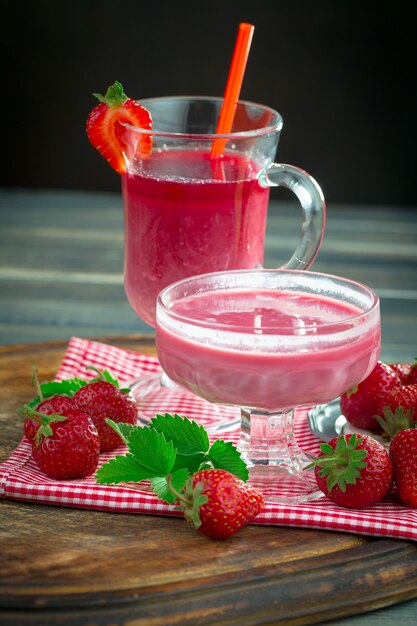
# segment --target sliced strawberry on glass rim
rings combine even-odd
[[[120,82],[116,81],[113,85],[109,87],[105,95],[93,94],[101,103],[93,108],[87,118],[86,131],[90,142],[119,174],[125,174],[127,170],[127,163],[135,156],[145,159],[149,158],[152,146],[152,138],[150,134],[130,131],[126,128],[126,124],[145,130],[152,130],[152,119],[148,110],[133,99],[127,97]]]

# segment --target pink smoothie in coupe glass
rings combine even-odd
[[[170,378],[210,401],[264,409],[271,411],[328,402],[367,376],[375,365],[380,350],[380,332],[379,317],[361,317],[362,310],[349,304],[314,294],[268,290],[235,290],[207,291],[174,301],[167,314],[162,314],[157,325],[157,346],[160,363]]]
[[[212,271],[255,268],[263,263],[264,245],[269,189],[260,187],[257,178],[259,167],[244,156],[225,154],[220,160],[214,161],[208,152],[175,149],[154,151],[151,159],[143,161],[141,172],[123,175],[123,188],[125,212],[125,289],[131,305],[141,318],[154,326],[156,296],[162,288],[182,278]]]

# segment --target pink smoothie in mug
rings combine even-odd
[[[313,293],[309,294],[268,289],[219,289],[180,298],[170,304],[168,313],[158,313],[156,340],[159,360],[164,370],[171,379],[210,401],[272,411],[329,402],[368,375],[376,363],[380,347],[380,331],[379,316],[363,317],[363,311],[352,304]]]
[[[122,176],[125,213],[125,288],[130,304],[140,317],[150,325],[154,325],[156,297],[161,289],[182,278],[213,271],[255,268],[263,264],[264,246],[269,188],[261,187],[257,180],[259,168],[255,162],[242,155],[225,153],[221,160],[221,168],[208,152],[201,150],[162,149],[153,152],[151,161],[142,161],[140,170]]]

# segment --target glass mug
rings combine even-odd
[[[281,114],[263,105],[240,101],[237,106],[232,132],[222,135],[216,134],[216,126],[223,99],[204,97],[166,97],[145,99],[138,101],[150,111],[154,125],[150,132],[124,124],[125,157],[128,171],[122,178],[122,184],[125,220],[125,291],[131,306],[146,323],[154,327],[157,294],[166,286],[183,278],[216,271],[259,268],[263,266],[267,211],[270,187],[283,186],[293,191],[301,204],[303,214],[299,241],[293,255],[283,268],[290,269],[309,269],[322,243],[325,225],[325,202],[319,184],[307,173],[295,166],[273,163],[283,123]],[[141,158],[136,149],[142,134],[153,136],[151,154]]]

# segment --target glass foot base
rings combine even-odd
[[[300,504],[323,497],[323,493],[318,488],[314,475],[314,471],[306,470],[297,471],[287,466],[259,465],[254,465],[249,468],[249,477],[248,484],[257,488],[263,493],[266,501],[284,504]]]

